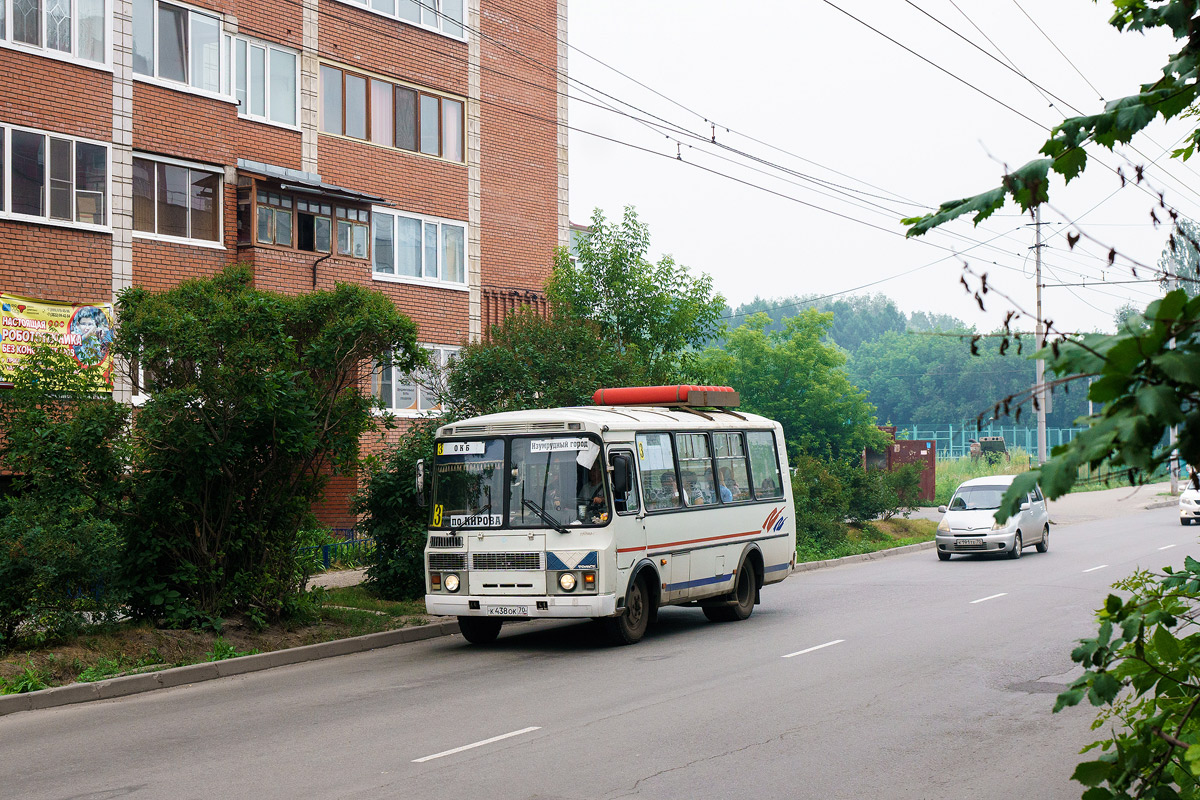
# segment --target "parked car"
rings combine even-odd
[[[944,514],[936,532],[936,547],[938,558],[945,562],[954,554],[983,553],[1006,554],[1011,558],[1019,558],[1024,547],[1035,544],[1038,552],[1047,552],[1049,545],[1049,517],[1044,497],[1037,486],[1025,497],[1019,511],[1002,524],[996,522],[994,516],[1002,497],[1016,476],[1000,475],[967,480],[957,488],[948,506],[941,506],[938,511]]]
[[[1195,520],[1200,519],[1200,490],[1193,488],[1189,488],[1184,490],[1180,496],[1179,504],[1180,522],[1181,525],[1191,525]]]

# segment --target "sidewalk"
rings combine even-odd
[[[312,576],[306,585],[307,590],[321,585],[326,588],[341,588],[358,585],[365,580],[366,568],[331,571]]]
[[[1150,509],[1177,505],[1178,499],[1162,493],[1169,492],[1169,481],[1138,487],[1124,487],[1084,492],[1075,492],[1048,503],[1052,525],[1067,525],[1127,515]],[[920,508],[911,513],[911,517],[939,521],[943,515],[934,508]]]

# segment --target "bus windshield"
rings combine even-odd
[[[503,522],[502,495],[504,456],[504,440],[496,438],[471,441],[438,442],[435,463],[431,528],[500,527]]]
[[[511,454],[513,472],[509,490],[509,506],[510,524],[521,527],[550,527],[550,520],[560,526],[589,526],[606,524],[611,516],[604,481],[604,471],[599,444],[585,437],[514,437]]]

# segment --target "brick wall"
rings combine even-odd
[[[325,182],[386,198],[386,204],[412,213],[471,222],[470,241],[480,252],[475,311],[487,326],[519,304],[545,305],[541,293],[558,239],[559,188],[556,115],[557,0],[505,0],[503,7],[481,0],[479,23],[484,36],[473,43],[459,41],[333,0],[317,0],[316,50],[308,55],[373,75],[468,99],[479,116],[479,163],[454,163],[339,137],[238,119],[236,104],[136,79],[125,88],[132,100],[134,150],[209,165],[225,170],[222,248],[210,248],[134,235],[132,246],[132,282],[161,292],[185,279],[210,276],[239,259],[252,263],[258,287],[288,293],[311,291],[316,254],[266,247],[236,247],[236,166],[239,159],[319,172]],[[0,53],[0,122],[113,142],[114,74],[5,48]],[[0,290],[47,300],[94,301],[110,298],[113,284],[113,235],[0,219]],[[469,337],[470,294],[463,289],[374,280],[369,262],[333,256],[317,264],[317,288],[326,289],[343,280],[379,290],[419,325],[419,338],[425,343],[459,345]],[[305,0],[191,0],[191,5],[236,17],[236,33],[302,50],[305,43]],[[351,524],[345,502],[356,483],[356,476],[336,476],[318,512],[328,525]],[[363,449],[376,452],[400,433],[366,436]],[[478,188],[478,214],[472,217],[472,180]],[[471,59],[478,59],[478,88],[471,82]],[[310,143],[309,161],[302,160],[302,138]]]

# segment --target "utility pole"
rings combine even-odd
[[[1037,405],[1037,432],[1038,464],[1044,464],[1048,456],[1046,421],[1048,395],[1045,389],[1045,360],[1040,358],[1036,360],[1036,380],[1034,394]],[[1041,252],[1042,246],[1040,204],[1035,209],[1035,244],[1033,248],[1035,252],[1036,317],[1035,326],[1036,343],[1039,349],[1044,346],[1044,328],[1042,306],[1042,261]]]
[[[1169,465],[1170,489],[1171,496],[1179,493],[1179,480],[1180,466],[1177,449],[1178,432],[1177,426],[1171,425],[1169,432],[1169,444],[1170,448]],[[1171,289],[1177,289],[1180,285],[1178,273],[1176,274],[1171,282]],[[1172,350],[1176,348],[1176,340],[1172,336],[1169,345]],[[1176,273],[1179,269],[1177,266]]]

